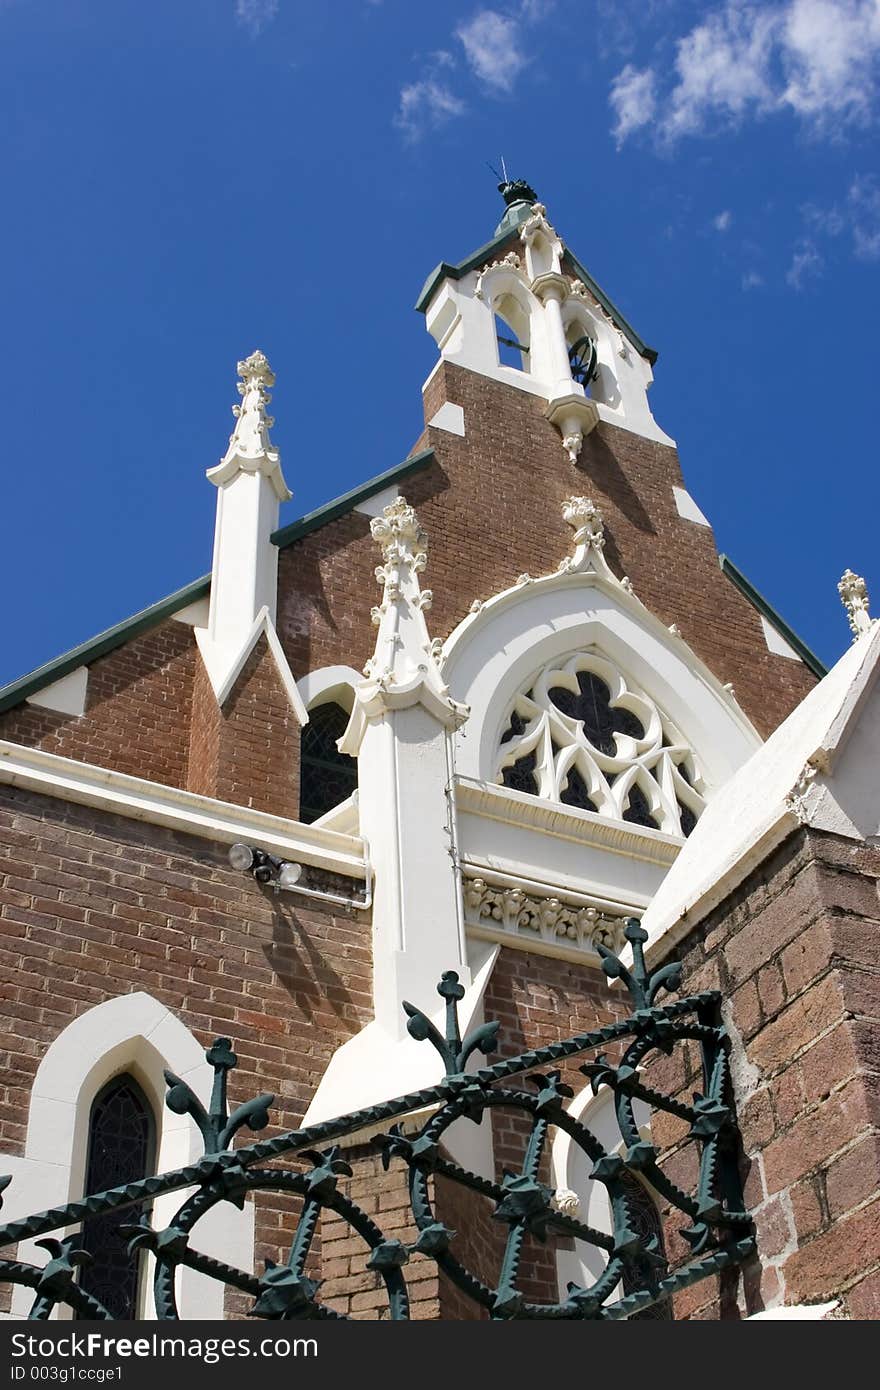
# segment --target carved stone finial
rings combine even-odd
[[[424,616],[432,601],[431,590],[421,590],[418,576],[427,564],[427,536],[412,508],[401,495],[371,522],[371,534],[382,550],[384,563],[375,569],[376,579],[383,587],[382,602],[372,610],[372,619],[378,630],[374,653],[364,666],[365,681],[356,688],[354,709],[349,726],[339,746],[356,757],[367,722],[392,710],[421,703],[442,722],[449,725],[460,724],[468,714],[466,708],[452,700],[440,673],[443,645],[430,637]]]
[[[872,621],[869,612],[869,598],[865,580],[847,568],[837,587],[843,604],[846,610],[851,630],[854,641],[870,628]]]
[[[258,350],[236,364],[240,379],[237,388],[242,401],[232,407],[236,422],[225,454],[217,466],[208,471],[209,480],[220,486],[241,471],[264,473],[271,481],[280,501],[288,500],[291,494],[283,478],[279,451],[274,447],[269,432],[275,421],[266,409],[271,401],[270,388],[275,384],[275,376],[264,353]]]
[[[420,525],[414,510],[401,495],[383,511],[382,515],[371,520],[371,533],[375,541],[381,546],[387,567],[400,563],[410,563],[417,572],[423,570],[427,561],[427,534]],[[384,569],[380,567],[377,571],[379,582],[388,582]]]
[[[241,379],[237,388],[242,400],[240,405],[233,405],[232,410],[237,422],[230,440],[230,452],[234,447],[239,456],[251,458],[263,453],[278,453],[273,448],[268,432],[275,422],[266,409],[271,400],[269,390],[275,383],[275,376],[265,355],[258,349],[247,358],[237,363],[237,373]]]
[[[592,549],[601,552],[605,544],[603,516],[599,508],[591,499],[581,496],[570,496],[563,504],[563,516],[566,522],[574,528],[575,553],[568,563],[567,568],[574,571],[584,568],[588,553]]]

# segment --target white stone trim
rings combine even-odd
[[[210,597],[207,596],[188,605],[172,614],[173,620],[192,627],[204,628],[208,626],[210,610]]]
[[[88,666],[81,666],[28,697],[25,701],[31,705],[78,717],[85,713],[88,681]]]
[[[456,799],[459,813],[469,812],[488,820],[540,830],[542,834],[573,842],[581,846],[594,845],[632,859],[642,859],[667,869],[675,860],[683,844],[679,837],[621,821],[598,817],[593,813],[559,802],[553,802],[499,785],[459,776],[456,780]]]
[[[760,619],[767,647],[770,652],[797,661],[801,660],[799,653],[794,650],[785,639],[762,613]]]
[[[697,524],[711,529],[711,524],[694,499],[686,489],[674,485],[672,490],[677,510],[680,516]]]
[[[319,704],[334,700],[350,712],[353,704],[355,687],[363,681],[363,674],[348,666],[342,665],[332,665],[310,671],[297,682],[299,692],[307,711]]]
[[[352,510],[372,518],[381,516],[385,508],[393,503],[400,495],[398,484],[393,483],[387,487],[355,504]]]
[[[443,403],[433,417],[427,422],[428,426],[445,431],[460,437],[465,437],[465,421],[463,408],[457,404],[448,401]]]
[[[746,1321],[768,1321],[773,1320],[796,1321],[826,1320],[840,1305],[838,1300],[811,1305],[800,1305],[780,1306],[763,1310],[744,1319]]]
[[[227,700],[260,636],[264,634],[287,697],[301,725],[308,723],[308,714],[279,639],[268,608],[264,605],[257,614],[242,643],[237,647],[215,640],[208,628],[195,628],[195,635],[211,684],[221,709]]]
[[[564,1130],[557,1130],[551,1148],[551,1180],[555,1189],[574,1191],[580,1200],[579,1220],[595,1229],[611,1235],[613,1229],[613,1220],[607,1188],[600,1182],[589,1177],[592,1162]],[[594,1097],[590,1084],[586,1084],[572,1099],[566,1108],[569,1114],[592,1132],[609,1154],[620,1153],[624,1146],[616,1120],[613,1094],[606,1088]],[[571,1280],[580,1285],[592,1283],[605,1268],[607,1257],[601,1249],[576,1240],[572,1250],[559,1250],[556,1257],[561,1297]],[[634,1099],[634,1115],[642,1138],[650,1140],[650,1108],[642,1100]]]
[[[361,881],[370,877],[365,844],[362,839],[155,783],[36,749],[0,740],[0,782],[81,804],[224,844],[242,841],[256,844],[288,860],[304,863]]]
[[[140,1083],[152,1106],[157,1130],[156,1173],[167,1172],[196,1160],[202,1153],[201,1137],[191,1118],[174,1114],[164,1106],[163,1069],[168,1068],[187,1081],[206,1103],[210,1095],[213,1074],[200,1044],[174,1013],[147,993],[139,992],[106,1000],[72,1021],[51,1044],[38,1067],[31,1093],[25,1155],[0,1158],[1,1171],[13,1173],[13,1181],[4,1195],[4,1220],[18,1220],[33,1211],[65,1203],[83,1195],[90,1108],[97,1093],[117,1074],[128,1071]],[[240,1212],[228,1203],[214,1209],[197,1225],[196,1246],[201,1252],[253,1271],[254,1209],[251,1201]],[[183,1268],[178,1275],[178,1294],[184,1318],[222,1319],[224,1286]],[[161,1229],[185,1199],[187,1189],[156,1199],[151,1219],[155,1229]],[[143,1316],[156,1316],[152,1298],[152,1256],[142,1278]],[[34,1296],[31,1290],[17,1287],[13,1292],[12,1316],[25,1317]],[[46,1257],[31,1240],[20,1243],[19,1258],[41,1265]]]
[[[805,825],[857,840],[880,843],[880,810],[877,803],[876,770],[880,744],[880,624],[863,635],[726,785],[723,797],[708,806],[643,919],[652,956],[666,951],[728,896],[790,833]]]
[[[455,698],[471,708],[469,721],[456,737],[456,768],[461,775],[487,780],[494,775],[496,749],[512,702],[526,681],[552,660],[595,648],[652,697],[681,732],[701,763],[708,798],[761,745],[759,735],[733,697],[691,649],[644,606],[626,584],[596,570],[571,570],[566,560],[557,573],[533,580],[526,574],[515,585],[484,602],[478,600],[444,644],[444,675]]]

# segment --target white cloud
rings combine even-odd
[[[637,72],[630,64],[612,82],[612,106],[618,111],[620,93],[638,74],[644,91],[653,92],[662,118],[654,129],[666,143],[686,135],[710,134],[715,129],[781,111],[792,111],[817,132],[835,132],[843,123],[868,120],[874,113],[880,63],[880,0],[784,0],[781,4],[760,6],[728,0],[677,41],[672,74],[667,90],[661,93],[660,68]],[[653,112],[644,119],[619,120],[614,130],[618,143],[651,119]]]
[[[279,6],[279,0],[236,0],[235,11],[236,20],[255,37],[274,19],[277,14]]]
[[[430,129],[435,129],[450,119],[463,114],[466,108],[465,102],[454,93],[450,87],[433,75],[406,85],[401,89],[399,107],[394,119],[395,126],[402,131],[409,142],[416,142]]]
[[[726,232],[729,228],[732,222],[732,214],[730,210],[726,209],[718,213],[713,219],[713,226],[719,232]]]
[[[744,273],[741,280],[742,290],[747,291],[762,286],[764,282],[763,276],[753,270]]]
[[[850,213],[855,254],[861,259],[868,260],[880,259],[880,185],[874,176],[858,176],[851,185],[848,196],[848,208]]]
[[[466,59],[478,80],[496,94],[510,91],[517,77],[528,61],[522,47],[522,38],[518,20],[491,10],[482,10],[456,30],[456,36],[463,45]]]
[[[791,264],[786,274],[786,280],[795,290],[801,290],[804,286],[805,282],[821,275],[824,264],[823,259],[813,242],[807,240],[801,242],[795,247]]]
[[[672,91],[663,131],[669,138],[696,132],[713,116],[735,121],[751,106],[764,110],[773,103],[767,68],[771,36],[775,21],[773,13],[729,4],[726,9],[711,15],[678,42],[675,63],[677,82]]]
[[[650,123],[656,112],[655,77],[652,70],[639,70],[629,63],[613,80],[609,99],[616,118],[613,132],[619,147],[632,132]]]
[[[880,42],[880,3],[876,0],[793,0],[784,14],[781,39],[782,59],[789,79],[781,98],[798,113],[822,123],[833,117],[865,119],[869,113],[876,89],[876,63]]]

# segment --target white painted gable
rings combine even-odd
[[[704,813],[642,919],[651,943],[681,935],[715,907],[799,824],[861,840],[880,840],[880,789],[876,772],[880,763],[880,690],[876,681],[880,664],[880,624],[875,623],[863,634],[758,751],[744,764]]]

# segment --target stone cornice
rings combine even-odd
[[[593,813],[516,791],[511,788],[458,776],[455,780],[456,803],[459,813],[464,812],[510,825],[525,827],[555,837],[668,867],[675,861],[683,842],[676,837],[624,822],[599,817]]]
[[[225,845],[240,841],[256,844],[285,859],[306,864],[353,879],[367,880],[369,873],[366,844],[362,839],[192,793],[6,741],[0,741],[0,783],[91,807],[110,814],[117,814]]]

